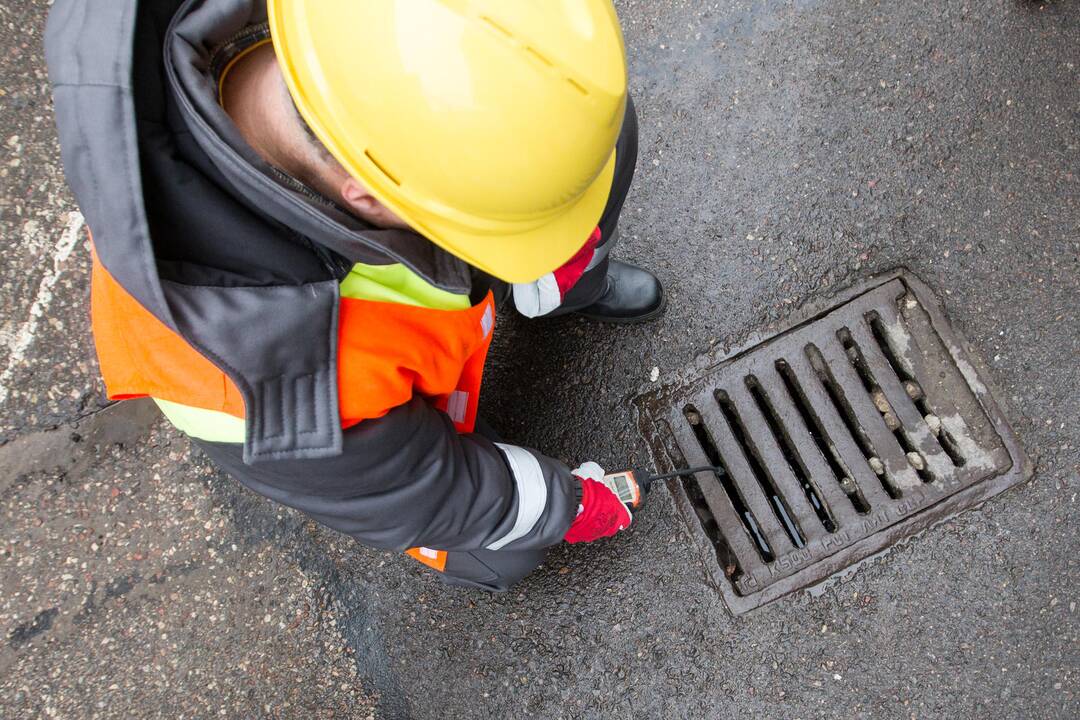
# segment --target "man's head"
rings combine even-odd
[[[272,47],[268,44],[254,50],[227,75],[223,90],[222,102],[244,138],[268,162],[374,226],[408,228],[407,224],[378,201],[359,180],[351,176],[317,139],[302,118],[292,100]]]
[[[350,175],[322,144],[303,119],[293,101],[275,59],[269,71],[272,83],[276,88],[277,115],[281,116],[283,145],[288,148],[289,167],[281,167],[287,172],[372,225],[383,228],[409,228],[408,224],[378,201],[360,181]]]

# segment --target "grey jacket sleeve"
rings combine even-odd
[[[577,512],[577,481],[564,464],[527,449],[494,443],[476,434],[458,435],[449,418],[419,397],[378,419],[365,421],[344,432],[344,452],[335,458],[243,463],[241,445],[195,441],[215,463],[251,490],[310,515],[314,519],[373,547],[400,550],[421,546],[442,550],[525,549],[550,546],[560,542]]]

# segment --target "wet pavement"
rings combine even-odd
[[[733,620],[713,588],[669,495],[661,492],[624,538],[554,551],[543,569],[506,596],[443,588],[408,559],[362,548],[241,491],[192,454],[181,437],[136,409],[108,410],[133,417],[131,434],[118,440],[62,424],[101,409],[100,390],[86,333],[86,253],[59,168],[38,44],[46,3],[10,0],[0,5],[0,233],[0,418],[2,511],[0,705],[7,717],[297,716],[299,705],[339,717],[365,717],[373,694],[379,717],[1056,718],[1080,716],[1080,617],[1077,613],[1080,363],[1080,4],[998,0],[988,3],[619,1],[642,131],[639,172],[623,215],[621,257],[655,268],[669,289],[669,310],[652,325],[628,329],[567,320],[528,323],[503,316],[487,378],[483,412],[503,436],[573,462],[590,459],[612,467],[648,461],[630,400],[730,347],[875,272],[906,266],[940,294],[953,321],[984,360],[1011,422],[1037,467],[1034,480],[898,546],[842,579]],[[115,420],[100,413],[81,422],[111,426]]]

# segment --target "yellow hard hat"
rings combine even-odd
[[[611,0],[268,0],[269,23],[280,68],[300,113],[332,155],[381,202],[426,237],[476,267],[510,282],[529,282],[565,263],[584,243],[602,215],[614,173],[615,149],[626,105],[626,66],[622,35]]]

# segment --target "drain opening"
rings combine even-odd
[[[753,515],[733,482],[725,464],[710,433],[702,421],[701,415],[693,405],[688,405],[684,410],[684,414],[701,448],[710,463],[718,469],[713,473],[724,489],[738,516],[742,521],[747,531],[754,540],[758,551],[763,561],[767,563],[773,562],[775,555]]]
[[[897,499],[903,495],[889,480],[887,471],[882,464],[880,474],[875,466],[881,461],[869,437],[856,418],[854,411],[817,346],[811,343],[805,346],[804,351],[812,368],[820,381],[843,423],[861,451],[867,464],[879,480],[883,488],[890,498]]]
[[[758,407],[779,447],[789,467],[805,493],[808,501],[826,530],[831,533],[836,531],[837,527],[810,479],[810,473],[789,434],[769,400],[768,394],[754,375],[748,375],[745,380],[748,391]]]
[[[768,500],[779,522],[796,548],[805,547],[805,538],[793,519],[792,514],[777,491],[774,481],[762,463],[756,446],[748,436],[739,413],[727,393],[719,389],[713,394],[737,444],[746,460],[751,471]]]
[[[829,438],[827,431],[806,397],[793,371],[787,362],[781,359],[775,362],[775,367],[782,380],[789,397],[822,456],[830,467],[836,481],[859,514],[869,513],[871,508],[855,482],[853,476]]]
[[[742,575],[742,569],[735,554],[727,542],[696,478],[693,474],[679,475],[679,481],[696,515],[700,525],[714,549],[719,567],[724,569],[725,576],[736,582]],[[690,466],[674,439],[670,431],[670,425],[667,425],[668,432],[664,436],[664,447],[665,451],[676,467],[676,471],[685,470]]]
[[[742,569],[735,554],[727,543],[701,489],[699,484],[693,475],[684,475],[679,478],[683,488],[691,502],[699,523],[713,547],[719,564],[725,570],[725,576],[736,581],[742,574]],[[683,458],[680,463],[680,469],[684,469],[689,466]]]
[[[896,439],[905,454],[909,464],[923,482],[931,482],[935,479],[927,467],[926,459],[911,441],[908,433],[881,387],[878,383],[861,350],[847,327],[842,327],[836,334],[844,349],[847,358],[859,377],[864,387],[869,394],[876,409],[881,413],[884,423]],[[884,469],[881,459],[877,458],[873,470]]]
[[[954,466],[963,467],[966,462],[955,439],[942,425],[940,417],[930,405],[924,390],[912,373],[900,362],[893,348],[880,316],[876,311],[866,312],[865,319],[869,324],[874,339],[886,360],[901,381],[907,392]]]

